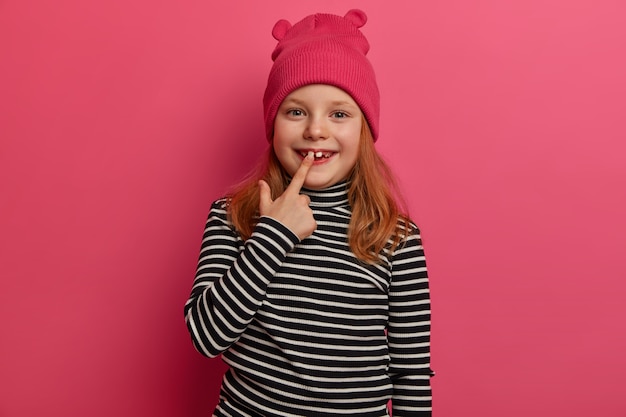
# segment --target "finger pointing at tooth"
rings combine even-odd
[[[299,193],[305,181],[310,168],[313,163],[314,153],[310,150],[307,155],[294,175],[291,182],[282,195],[274,200],[271,199],[271,192],[269,186],[266,182],[261,180],[259,184],[260,201],[259,208],[260,215],[271,217],[282,223],[298,236],[301,240],[311,235],[317,226],[312,210],[309,206],[310,200],[308,196]]]

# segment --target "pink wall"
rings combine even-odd
[[[619,0],[432,1],[274,1],[261,9],[256,0],[234,2],[118,0],[104,2],[3,0],[0,9],[0,416],[206,416],[216,400],[221,363],[203,358],[192,349],[181,312],[192,282],[202,228],[210,202],[241,176],[264,147],[260,100],[274,42],[269,33],[277,18],[296,20],[319,9],[342,14],[357,5],[371,16],[363,31],[369,36],[383,98],[380,148],[401,178],[412,213],[423,229],[432,280],[434,389],[436,416],[626,416],[626,354],[626,280],[626,162],[626,6]]]

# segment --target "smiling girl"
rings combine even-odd
[[[394,417],[431,415],[430,362],[430,302],[426,266],[419,231],[397,203],[393,177],[373,145],[378,137],[379,96],[374,73],[366,55],[370,46],[359,29],[367,22],[364,12],[352,9],[344,17],[327,14],[311,15],[294,25],[281,19],[271,32],[278,41],[264,98],[266,133],[269,143],[266,164],[229,195],[213,203],[205,229],[195,281],[184,313],[195,349],[209,357],[220,355],[230,367],[223,379],[220,400],[213,416],[389,416],[387,405],[391,399]]]

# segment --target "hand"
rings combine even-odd
[[[317,226],[312,210],[309,206],[310,200],[308,196],[299,193],[304,183],[309,170],[312,165],[314,160],[313,153],[309,152],[294,175],[291,182],[285,190],[284,193],[275,200],[272,200],[270,187],[264,180],[259,181],[260,196],[259,211],[261,216],[268,216],[278,221],[288,228],[302,240],[312,234]]]

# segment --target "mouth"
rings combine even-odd
[[[321,151],[307,150],[303,150],[298,152],[304,159],[308,154],[309,152],[313,152],[314,158],[316,161],[330,158],[337,152],[327,151]]]

